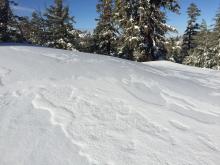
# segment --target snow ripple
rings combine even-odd
[[[143,139],[156,139],[162,141],[166,144],[174,145],[174,139],[170,136],[169,130],[160,125],[153,122],[135,111],[134,108],[127,103],[122,99],[114,99],[104,104],[98,104],[94,102],[95,99],[102,100],[107,96],[101,95],[101,90],[94,90],[98,93],[92,95],[83,90],[79,91],[78,89],[69,87],[55,87],[52,89],[45,89],[40,93],[36,95],[32,103],[35,109],[40,109],[49,111],[51,115],[51,123],[55,125],[60,125],[66,135],[72,142],[80,147],[80,155],[86,156],[89,160],[95,164],[104,164],[110,162],[116,162],[120,161],[120,164],[136,164],[134,159],[129,158],[135,155],[140,155],[145,156],[141,153],[146,146],[141,147]],[[55,94],[60,93],[61,97]],[[135,137],[137,133],[140,137]],[[124,159],[129,160],[127,163]],[[69,96],[65,98],[61,96]],[[84,96],[81,94],[85,92]],[[89,96],[91,98],[85,98]]]

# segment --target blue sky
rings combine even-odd
[[[170,24],[177,28],[177,29],[181,35],[182,34],[186,26],[187,18],[186,10],[190,3],[194,2],[202,11],[202,15],[201,15],[199,20],[200,22],[202,18],[206,20],[209,25],[213,24],[213,19],[216,13],[216,12],[220,6],[220,1],[218,0],[179,0],[181,6],[180,15],[173,14],[168,12],[167,15],[169,25]],[[91,30],[95,27],[96,23],[95,18],[97,18],[96,8],[96,4],[98,0],[64,0],[66,4],[69,4],[70,6],[71,13],[75,18],[76,23],[75,27],[76,27],[83,30]],[[19,6],[14,9],[16,12],[22,15],[30,15],[33,10],[35,9],[39,10],[43,10],[47,5],[48,7],[51,3],[52,5],[53,0],[17,0],[15,1],[19,3]]]

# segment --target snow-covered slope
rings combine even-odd
[[[0,46],[0,165],[106,165],[218,165],[220,158],[220,72],[184,66],[166,62],[157,62],[142,64],[109,57],[46,48],[23,46]]]

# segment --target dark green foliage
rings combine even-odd
[[[197,46],[189,52],[189,56],[186,57],[183,62],[185,64],[193,66],[202,67],[212,68],[211,60],[212,62],[213,51],[212,51],[210,43],[211,43],[211,39],[210,36],[212,35],[210,31],[209,31],[206,23],[203,19],[203,21],[201,24],[198,32],[194,39],[194,41]]]
[[[45,14],[46,23],[47,31],[46,29],[47,42],[46,44],[51,47],[59,48],[64,49],[74,49],[76,45],[76,41],[78,37],[78,31],[73,28],[74,20],[74,18],[69,15],[69,10],[68,6],[64,6],[63,1],[64,0],[55,0],[54,3],[54,5],[51,5],[47,10]]]
[[[99,0],[99,2],[97,5],[97,11],[99,14],[99,18],[96,20],[98,21],[96,29],[94,31],[94,48],[96,48],[96,53],[107,55],[115,55],[116,53],[116,47],[117,33],[117,29],[115,28],[115,24],[113,18],[113,13],[114,7],[113,0]]]
[[[0,0],[0,41],[5,42],[23,42],[24,40],[24,39],[21,28],[19,25],[19,20],[23,17],[19,17],[15,15],[14,15],[11,9],[11,5],[17,5],[14,1],[6,0]]]
[[[82,52],[93,53],[95,52],[95,45],[96,45],[94,41],[93,35],[89,32],[85,31],[86,32],[79,31],[79,43],[77,49],[78,50]]]
[[[197,22],[197,17],[200,16],[201,11],[198,8],[194,3],[191,3],[187,10],[188,18],[189,19],[187,25],[187,27],[183,36],[183,40],[181,54],[179,61],[176,62],[182,63],[185,57],[189,55],[188,52],[195,48],[196,46],[195,37],[197,34],[199,28],[199,24]]]
[[[3,41],[7,41],[11,38],[10,37],[8,30],[8,26],[12,16],[11,15],[12,13],[9,5],[9,1],[7,0],[1,0],[0,3],[0,40]]]
[[[167,52],[166,56],[166,60],[173,61],[171,62],[176,62],[178,59],[180,54],[181,48],[181,37],[177,36],[178,37],[172,37],[168,39],[167,38],[166,46]]]
[[[216,13],[214,29],[213,30],[209,30],[205,21],[203,19],[203,21],[199,29],[199,30],[194,37],[194,42],[196,46],[188,52],[189,56],[185,57],[183,63],[189,65],[200,67],[210,68],[215,69],[220,69],[220,10]]]
[[[176,0],[164,1],[166,0],[116,0],[116,17],[122,30],[120,45],[120,53],[125,55],[128,59],[140,61],[149,61],[154,60],[162,56],[160,55],[166,53],[165,46],[165,34],[170,31],[173,31],[174,29],[166,24],[166,18],[164,10],[165,9],[169,10],[173,12],[178,12],[179,6]]]
[[[41,12],[37,12],[35,11],[32,13],[32,17],[30,22],[30,26],[31,32],[29,34],[29,40],[34,44],[44,46],[46,45],[46,41],[48,40],[47,34],[47,30],[46,21],[42,15]]]
[[[215,23],[213,31],[213,33],[214,34],[210,35],[211,39],[210,43],[211,45],[211,49],[212,49],[214,53],[214,57],[212,57],[213,61],[212,65],[214,66],[211,68],[220,69],[220,7],[215,17]]]

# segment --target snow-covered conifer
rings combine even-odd
[[[200,67],[212,68],[213,55],[213,51],[210,44],[211,43],[211,39],[210,36],[212,35],[208,28],[206,23],[205,20],[203,20],[199,28],[199,30],[197,34],[194,38],[194,41],[197,46],[189,52],[189,56],[188,56],[184,59],[183,63],[189,65]]]
[[[220,69],[220,7],[215,17],[215,24],[214,26],[213,33],[211,41],[211,48],[214,52],[214,54],[212,62],[212,68],[216,69]]]
[[[116,51],[116,50],[117,30],[116,30],[113,18],[113,14],[114,6],[113,0],[99,0],[99,2],[97,5],[97,11],[99,14],[99,18],[96,20],[98,21],[96,29],[94,31],[94,42],[96,50],[96,54],[97,53],[108,55],[115,55]]]
[[[73,26],[74,20],[74,18],[73,17],[69,15],[69,8],[68,6],[64,6],[64,4],[63,0],[55,0],[54,3],[54,5],[52,5],[48,8],[47,9],[45,14],[47,27],[47,33],[46,35],[48,36],[47,45],[51,47],[59,48],[64,49],[74,49],[76,46],[76,38],[78,38],[78,35],[77,30],[75,30]]]
[[[199,28],[199,24],[197,23],[197,19],[201,12],[198,8],[196,4],[192,3],[191,3],[187,10],[188,18],[189,19],[187,25],[187,27],[183,36],[183,40],[181,54],[180,59],[177,60],[179,61],[177,62],[182,63],[185,57],[189,55],[188,53],[194,48],[196,47],[195,38],[195,37],[197,34]]]
[[[176,0],[167,1],[163,0],[116,0],[116,9],[117,7],[116,17],[122,29],[121,44],[121,53],[126,55],[127,58],[139,61],[150,61],[156,59],[163,54],[165,54],[165,34],[170,31],[174,30],[172,27],[166,24],[166,18],[165,13],[162,9],[167,9],[173,12],[178,12],[179,6]]]
[[[22,18],[17,16],[12,12],[11,5],[16,5],[18,4],[13,1],[9,0],[1,0],[0,3],[0,41],[7,42],[22,42],[24,39],[21,29],[18,22],[18,19]]]

